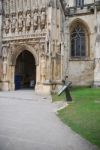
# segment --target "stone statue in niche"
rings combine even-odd
[[[38,51],[39,49],[39,44],[35,44],[34,47],[35,51]]]
[[[19,14],[18,23],[18,31],[22,31],[23,27],[23,15],[21,14]]]
[[[31,15],[28,11],[26,18],[26,30],[30,30],[31,24]]]
[[[2,58],[5,58],[3,59],[7,58],[8,53],[7,48],[7,46],[4,46],[2,49]]]
[[[33,27],[35,31],[38,27],[38,10],[36,9],[34,10],[33,19]]]
[[[16,16],[13,16],[12,18],[11,27],[11,31],[14,32],[15,32],[16,28],[16,25],[17,21]]]
[[[10,25],[10,20],[11,19],[7,18],[6,17],[5,21],[4,25],[5,23],[4,27],[6,34],[9,33]]]
[[[7,61],[4,61],[3,64],[3,74],[4,80],[7,73]]]
[[[45,46],[44,45],[40,45],[41,55],[45,55]]]
[[[46,13],[44,9],[43,9],[41,13],[41,27],[42,29],[45,28],[46,20]]]
[[[9,59],[9,64],[12,65],[13,65],[14,59],[15,61],[15,56],[17,52],[17,51],[15,53],[15,47],[17,50],[17,48],[16,44],[15,46],[12,44],[10,44],[9,53],[10,58]],[[15,54],[15,55],[14,56],[14,54]]]
[[[53,0],[49,0],[48,3],[49,8],[50,7],[53,6],[54,8],[54,1]]]
[[[4,80],[7,73],[7,59],[8,51],[7,46],[5,46],[2,48],[2,52],[3,64],[3,74]]]

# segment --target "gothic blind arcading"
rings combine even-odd
[[[85,57],[86,55],[86,41],[85,32],[83,28],[81,26],[77,25],[73,30],[71,34],[71,57]]]

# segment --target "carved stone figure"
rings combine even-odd
[[[5,60],[3,63],[3,75],[5,76],[7,73],[7,62]]]
[[[9,33],[10,25],[10,20],[11,19],[7,18],[5,20],[5,28],[4,26],[6,34]]]
[[[14,32],[15,32],[17,20],[15,16],[13,16],[11,24],[11,31]]]
[[[31,17],[30,13],[27,13],[26,20],[26,30],[30,30],[31,24]]]
[[[7,73],[7,59],[8,51],[6,46],[5,45],[2,49],[2,53],[3,63],[3,77],[4,75],[4,78]]]
[[[2,49],[2,58],[7,58],[8,53],[7,48],[5,45]]]
[[[38,14],[37,10],[34,11],[33,22],[33,28],[36,30],[38,27]]]
[[[15,54],[16,54],[15,51],[16,48],[17,50],[17,46],[13,44],[10,44],[9,51],[9,55],[10,55],[9,59],[9,63],[10,65],[14,65],[15,57],[14,53]]]
[[[18,31],[22,31],[23,27],[23,18],[22,14],[19,14],[18,25]]]
[[[52,6],[53,8],[54,4],[54,1],[53,0],[49,0],[48,2],[48,6]]]
[[[46,14],[45,10],[42,10],[41,15],[41,27],[42,29],[45,28],[46,20]]]

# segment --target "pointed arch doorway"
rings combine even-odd
[[[17,58],[15,68],[15,90],[22,89],[35,89],[36,77],[36,68],[35,59],[33,55],[27,50],[25,50],[21,52]]]

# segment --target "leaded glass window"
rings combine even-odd
[[[72,30],[71,35],[71,57],[85,57],[86,55],[86,38],[84,28],[78,25]]]
[[[84,0],[76,0],[76,7],[83,7],[84,5]]]

